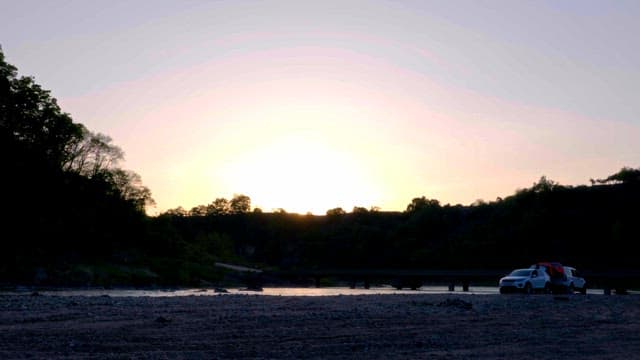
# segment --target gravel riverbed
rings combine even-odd
[[[95,359],[146,358],[151,359],[380,359],[623,359],[640,358],[640,295],[616,296],[588,295],[557,296],[417,294],[413,295],[385,295],[298,297],[227,295],[168,297],[113,297],[0,295],[0,359],[46,358]]]

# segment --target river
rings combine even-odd
[[[261,291],[254,291],[238,288],[228,288],[224,294],[213,289],[188,288],[184,289],[73,289],[37,290],[38,295],[61,296],[100,296],[123,297],[165,297],[188,296],[218,296],[241,295],[276,296],[338,296],[361,295],[402,294],[456,294],[479,295],[492,295],[499,294],[498,287],[481,286],[477,287],[470,287],[468,292],[464,292],[461,287],[456,287],[454,291],[449,291],[447,286],[424,286],[416,290],[398,290],[390,286],[377,286],[369,289],[342,287],[323,287],[319,288],[309,287],[266,287]],[[25,288],[17,291],[1,291],[0,295],[33,295],[33,290]],[[603,289],[589,289],[587,294],[603,294]]]

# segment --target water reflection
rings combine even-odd
[[[366,295],[389,294],[443,294],[452,293],[447,286],[426,286],[415,290],[398,290],[392,287],[372,287],[368,289],[359,288],[353,289],[346,287],[316,288],[265,288],[262,295],[283,296],[326,296],[349,295]],[[477,287],[475,288],[469,288],[470,292],[454,291],[454,293],[476,294],[498,294],[498,287]]]
[[[449,291],[447,286],[424,286],[416,290],[398,290],[390,286],[379,286],[368,289],[343,287],[310,288],[294,287],[268,287],[260,291],[252,291],[236,288],[228,288],[226,293],[220,293],[212,289],[170,289],[152,290],[130,289],[84,289],[62,290],[38,290],[39,295],[64,296],[93,296],[130,297],[169,297],[192,296],[222,296],[245,295],[274,296],[335,296],[366,295],[401,294],[417,295],[422,294],[453,294],[486,295],[500,294],[497,287],[470,287],[468,292],[464,292],[461,287],[456,287],[455,291]],[[30,295],[32,291],[24,290],[11,292],[0,292],[0,295]],[[603,294],[602,289],[589,289],[587,294]]]
[[[38,293],[42,295],[63,296],[101,296],[124,297],[168,297],[191,296],[219,296],[242,295],[281,296],[332,296],[396,294],[442,294],[451,293],[446,286],[428,286],[422,287],[417,290],[398,290],[390,286],[379,286],[368,289],[343,287],[310,288],[292,287],[267,287],[260,291],[253,291],[237,288],[228,288],[226,293],[221,293],[211,289],[172,289],[152,290],[130,289],[83,289],[61,290],[39,290]],[[462,292],[460,288],[453,292],[463,294],[498,294],[498,287],[472,287],[469,292]],[[4,292],[0,294],[15,295],[29,295],[31,291],[19,291],[15,292]]]

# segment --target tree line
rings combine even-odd
[[[53,97],[30,77],[19,76],[15,67],[7,63],[0,49],[0,158],[3,168],[0,186],[3,202],[0,232],[0,283],[29,283],[86,285],[151,284],[193,285],[223,280],[223,272],[213,264],[217,261],[280,269],[343,268],[507,268],[524,266],[542,260],[563,262],[585,269],[638,268],[635,251],[638,239],[637,220],[640,216],[640,169],[626,167],[607,177],[590,180],[591,185],[571,186],[559,184],[543,176],[531,186],[494,201],[477,201],[469,206],[444,204],[424,196],[413,198],[404,211],[392,212],[356,207],[348,212],[341,208],[330,209],[324,216],[290,214],[283,210],[267,212],[252,208],[250,196],[239,194],[230,199],[218,198],[209,203],[186,210],[179,207],[153,217],[146,216],[144,208],[153,203],[150,190],[144,186],[138,174],[120,167],[124,154],[107,135],[94,133],[62,111]]]
[[[93,132],[80,123],[74,123],[69,114],[63,112],[49,92],[36,83],[32,77],[19,76],[16,67],[6,62],[4,54],[0,49],[0,162],[3,168],[0,185],[3,203],[0,249],[0,279],[29,279],[33,269],[43,264],[54,264],[62,268],[71,263],[103,258],[144,238],[146,229],[145,206],[153,203],[150,190],[142,184],[140,175],[119,166],[124,154],[107,135]]]
[[[640,177],[624,177],[630,173],[640,174],[640,169],[625,168],[593,186],[566,186],[542,177],[529,188],[518,190],[515,194],[489,202],[479,201],[469,206],[442,204],[437,200],[424,197],[414,198],[403,212],[386,212],[356,208],[351,212],[333,208],[324,216],[277,213],[251,213],[201,216],[164,213],[151,221],[155,224],[161,224],[172,231],[188,247],[206,248],[207,244],[218,250],[226,246],[226,251],[211,254],[220,261],[241,261],[284,269],[305,268],[469,268],[501,269],[522,266],[541,261],[559,261],[587,269],[636,268],[637,264],[634,254],[637,236],[634,223],[640,214],[637,206],[640,195]]]

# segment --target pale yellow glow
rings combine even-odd
[[[326,142],[312,133],[301,131],[295,131],[257,145],[243,154],[235,156],[235,160],[225,167],[223,177],[226,183],[250,195],[256,207],[271,204],[276,204],[290,212],[322,214],[328,209],[341,206],[349,210],[355,205],[364,206],[374,204],[379,197],[379,191],[375,185],[375,180],[370,177],[362,167],[362,162],[353,158],[351,154],[334,149]],[[264,208],[268,212],[274,209]]]

